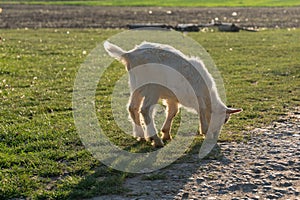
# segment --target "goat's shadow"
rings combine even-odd
[[[155,195],[159,195],[156,198],[162,193],[166,193],[169,195],[165,198],[171,199],[175,197],[185,199],[184,194],[178,194],[184,190],[185,185],[191,181],[191,178],[194,174],[199,173],[199,169],[206,168],[212,161],[217,160],[222,165],[227,165],[233,161],[225,157],[221,150],[221,146],[217,144],[209,154],[204,159],[200,160],[198,157],[199,150],[202,144],[201,140],[193,143],[187,153],[170,165],[166,167],[150,173],[138,174],[127,173],[114,170],[100,163],[96,167],[95,165],[94,173],[85,177],[82,181],[75,186],[73,191],[69,195],[68,199],[81,199],[86,198],[99,199],[139,199],[139,197],[146,199],[155,199]],[[168,187],[160,190],[159,188],[163,188],[163,185],[167,185]],[[138,141],[136,145],[140,145]],[[150,192],[149,189],[154,188]]]
[[[183,191],[187,191],[184,187],[191,181],[195,181],[195,177],[201,177],[202,172],[203,172],[210,167],[210,163],[217,161],[221,165],[227,165],[232,162],[232,161],[223,154],[220,145],[217,144],[212,150],[204,159],[200,160],[198,156],[199,150],[203,142],[197,142],[192,145],[188,153],[184,155],[169,166],[154,172],[146,174],[141,175],[133,181],[146,180],[137,184],[144,184],[148,189],[153,187],[153,190],[149,192],[145,191],[139,191],[132,187],[129,179],[128,184],[124,185],[130,187],[128,188],[134,191],[124,194],[128,196],[132,195],[134,197],[142,194],[142,199],[158,199],[160,194],[167,194],[161,199],[189,199],[188,194]],[[165,188],[161,191],[154,191],[160,188]]]

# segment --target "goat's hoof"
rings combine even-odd
[[[164,141],[168,141],[172,140],[172,139],[171,135],[167,134],[169,135],[162,133],[162,135],[161,139]]]
[[[156,148],[163,147],[164,145],[164,144],[161,138],[160,138],[156,135],[154,136],[145,138],[147,139],[145,140],[149,142],[150,141],[151,141],[151,145]]]
[[[161,140],[162,139],[157,136],[155,136],[151,138],[153,139],[153,140],[151,144],[153,144],[151,145],[157,148],[165,146],[164,145],[163,141]]]
[[[146,141],[146,139],[142,137],[136,137],[136,140],[140,142]]]
[[[153,147],[158,148],[165,146],[164,145],[163,141],[161,140],[153,140],[151,144]]]

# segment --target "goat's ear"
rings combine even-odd
[[[227,108],[226,112],[227,114],[231,114],[238,113],[242,111],[242,109],[238,108],[240,109],[231,108]]]

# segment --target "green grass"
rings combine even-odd
[[[180,0],[167,0],[163,1],[157,0],[144,0],[146,1],[136,0],[129,1],[121,0],[93,0],[83,1],[61,0],[44,1],[42,0],[27,0],[23,1],[13,0],[5,0],[1,2],[5,2],[11,3],[46,4],[70,5],[81,5],[104,6],[175,6],[194,7],[198,6],[203,7],[244,7],[249,6],[253,7],[262,6],[299,6],[300,2],[297,0],[287,0],[283,1],[275,0],[256,0],[258,1],[252,0],[209,0],[211,1],[203,0],[188,0],[184,1]]]
[[[0,32],[2,40],[0,44],[0,160],[0,199],[27,197],[35,199],[81,199],[104,194],[121,193],[127,189],[120,186],[128,174],[116,171],[104,166],[87,152],[81,142],[75,128],[72,113],[72,91],[76,73],[86,56],[82,51],[90,52],[99,43],[119,31],[115,30],[89,29],[80,30],[74,29],[2,30]],[[238,115],[232,117],[228,124],[223,127],[220,141],[240,140],[247,136],[247,131],[259,127],[266,126],[300,103],[300,45],[300,29],[292,30],[282,29],[280,30],[270,30],[254,33],[249,32],[231,33],[210,32],[206,33],[190,33],[189,35],[207,49],[216,63],[223,77],[227,94],[227,102],[229,106],[241,107],[245,110]],[[103,102],[102,112],[103,124],[115,134],[111,138],[113,142],[131,151],[146,151],[151,150],[150,144],[136,143],[134,139],[121,133],[114,124],[108,123],[111,119],[109,96],[119,75],[125,72],[119,63],[114,62],[107,72],[107,77],[106,81],[97,92],[99,101]],[[192,153],[198,151],[201,138],[197,138],[191,149]],[[149,177],[155,179],[160,177]]]

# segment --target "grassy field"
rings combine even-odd
[[[82,5],[105,6],[186,6],[217,7],[215,6],[224,7],[235,7],[240,6],[238,7],[253,6],[253,7],[260,6],[299,6],[300,2],[297,0],[287,0],[283,1],[273,0],[226,0],[221,1],[219,0],[212,0],[208,1],[204,0],[188,0],[184,1],[180,0],[167,0],[163,1],[157,0],[147,0],[143,1],[139,0],[126,1],[122,0],[92,0],[84,1],[62,0],[54,0],[50,1],[42,0],[27,0],[23,1],[13,0],[3,0],[2,2],[15,3],[19,3],[42,4],[57,4],[61,5],[65,4],[70,5]]]
[[[29,197],[33,199],[79,199],[104,194],[120,193],[125,190],[121,185],[125,178],[133,175],[116,171],[104,166],[87,152],[81,142],[76,131],[72,114],[72,92],[75,76],[77,71],[89,52],[98,44],[119,31],[115,30],[44,29],[34,30],[18,29],[20,30],[0,30],[0,35],[2,39],[0,43],[0,149],[0,199],[23,198]],[[226,141],[246,139],[248,130],[267,125],[300,103],[300,45],[300,29],[293,30],[279,29],[254,33],[250,32],[232,33],[209,32],[205,33],[190,33],[189,35],[207,49],[216,63],[223,77],[227,94],[228,105],[245,109],[242,113],[233,117],[223,129],[220,140]],[[109,109],[110,105],[109,96],[112,91],[114,83],[125,70],[119,63],[115,62],[108,70],[106,83],[101,85],[98,94],[99,101],[104,102],[101,115],[103,123],[110,121],[112,117]],[[130,145],[135,145],[135,151],[151,149],[150,144],[137,144],[132,137],[118,137],[119,131],[114,131],[116,135],[111,139],[116,143],[130,150]],[[198,150],[201,143],[200,137],[195,140],[194,148]],[[113,130],[118,128],[108,123],[107,127]]]

